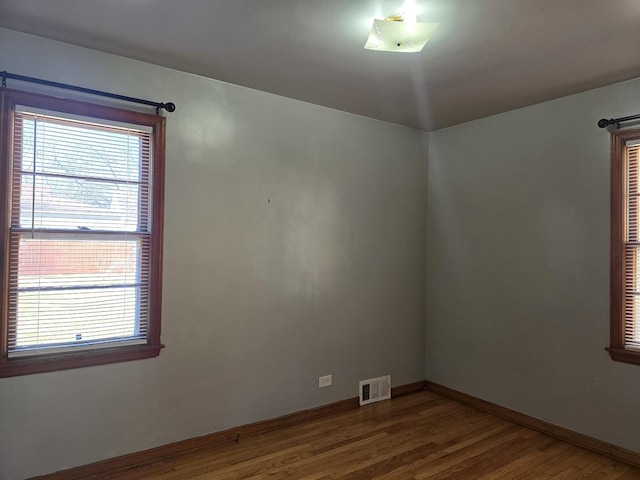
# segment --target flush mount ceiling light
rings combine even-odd
[[[439,25],[439,23],[418,23],[414,15],[395,15],[384,18],[384,20],[374,20],[370,34],[364,48],[366,49],[393,52],[420,52]]]

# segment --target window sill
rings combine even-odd
[[[609,347],[605,349],[609,352],[609,353],[612,360],[627,363],[633,364],[640,365],[640,352],[633,351],[627,350],[620,348]]]
[[[139,345],[124,347],[110,348],[61,354],[43,355],[11,359],[0,360],[0,378],[25,375],[71,369],[137,360],[156,357],[164,346],[165,345]]]

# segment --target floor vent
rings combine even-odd
[[[390,375],[362,381],[359,382],[359,402],[361,406],[391,398],[391,380]]]

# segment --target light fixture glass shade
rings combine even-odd
[[[365,49],[394,52],[420,52],[439,25],[439,23],[423,23],[399,21],[381,20],[374,20],[370,34],[364,47]]]

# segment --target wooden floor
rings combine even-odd
[[[430,392],[421,392],[337,414],[271,432],[188,452],[166,459],[93,478],[116,480],[171,480],[298,479],[318,480],[341,479],[429,479],[433,480],[488,479],[552,479],[556,480],[575,479],[625,480],[640,479],[640,470],[492,416]]]

